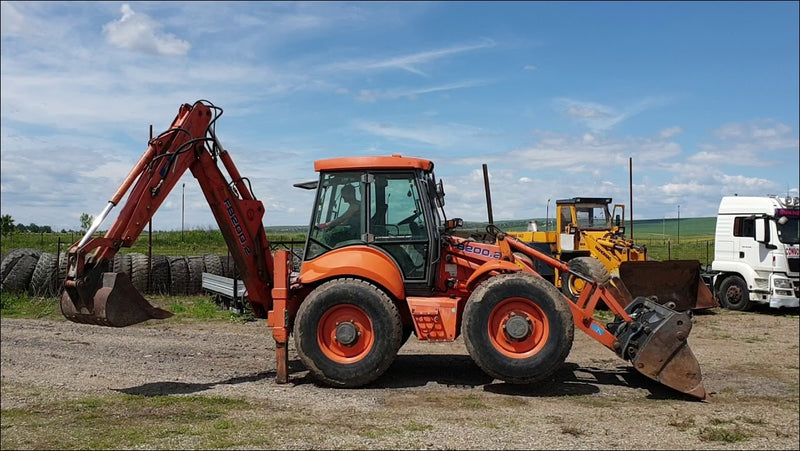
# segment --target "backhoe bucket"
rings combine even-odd
[[[703,400],[709,396],[703,385],[700,365],[688,345],[687,339],[692,327],[692,322],[689,313],[675,311],[644,297],[637,297],[625,309],[634,321],[629,323],[619,320],[608,325],[609,330],[615,335],[620,345],[617,351],[622,358],[631,362],[636,370],[648,377],[678,391]]]
[[[126,274],[122,273],[102,272],[96,272],[93,278],[91,273],[84,281],[82,288],[68,288],[62,293],[61,308],[63,315],[71,321],[79,323],[116,327],[123,327],[154,319],[165,319],[171,317],[172,313],[151,305],[135,288]],[[97,289],[93,289],[92,285],[99,286],[99,275],[102,275],[102,283]]]
[[[619,271],[619,276],[633,297],[644,296],[648,297],[655,296],[659,304],[666,305],[675,310],[681,311],[713,308],[719,306],[712,293],[702,280],[700,270],[700,262],[696,260],[675,260],[663,261],[648,260],[644,261],[627,261],[620,264]]]

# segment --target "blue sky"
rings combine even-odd
[[[182,104],[205,98],[225,110],[217,125],[217,135],[266,208],[265,226],[308,224],[313,194],[291,185],[316,178],[312,161],[326,157],[399,154],[432,159],[445,186],[447,216],[479,221],[487,219],[481,165],[489,168],[494,220],[544,217],[557,199],[579,196],[611,196],[616,202],[629,203],[629,161],[633,163],[633,206],[635,219],[713,217],[722,195],[798,194],[800,173],[798,129],[800,104],[798,2],[353,2],[274,3],[270,2],[3,2],[0,62],[0,174],[2,209],[19,223],[78,229],[80,213],[98,214],[145,149],[151,124],[156,134],[166,129]],[[155,230],[180,230],[183,192],[186,229],[217,227],[197,183],[188,173],[153,218]]]

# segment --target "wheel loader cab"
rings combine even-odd
[[[429,263],[435,260],[440,246],[431,246],[441,221],[432,199],[436,196],[436,184],[427,161],[393,156],[320,160],[316,165],[320,173],[305,254],[304,261],[315,260],[333,251],[356,245],[365,245],[382,252],[394,262],[407,282],[427,285],[433,276]],[[355,191],[355,196],[348,199],[348,191]]]

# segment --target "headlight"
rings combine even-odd
[[[790,279],[780,278],[775,278],[774,280],[774,284],[775,288],[788,289],[792,289],[792,283]]]

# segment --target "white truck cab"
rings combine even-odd
[[[793,308],[800,306],[800,197],[762,196],[726,196],[721,199],[716,223],[714,259],[711,266],[714,292],[722,306],[734,310],[747,310],[757,303],[767,304],[774,308],[786,307]]]

